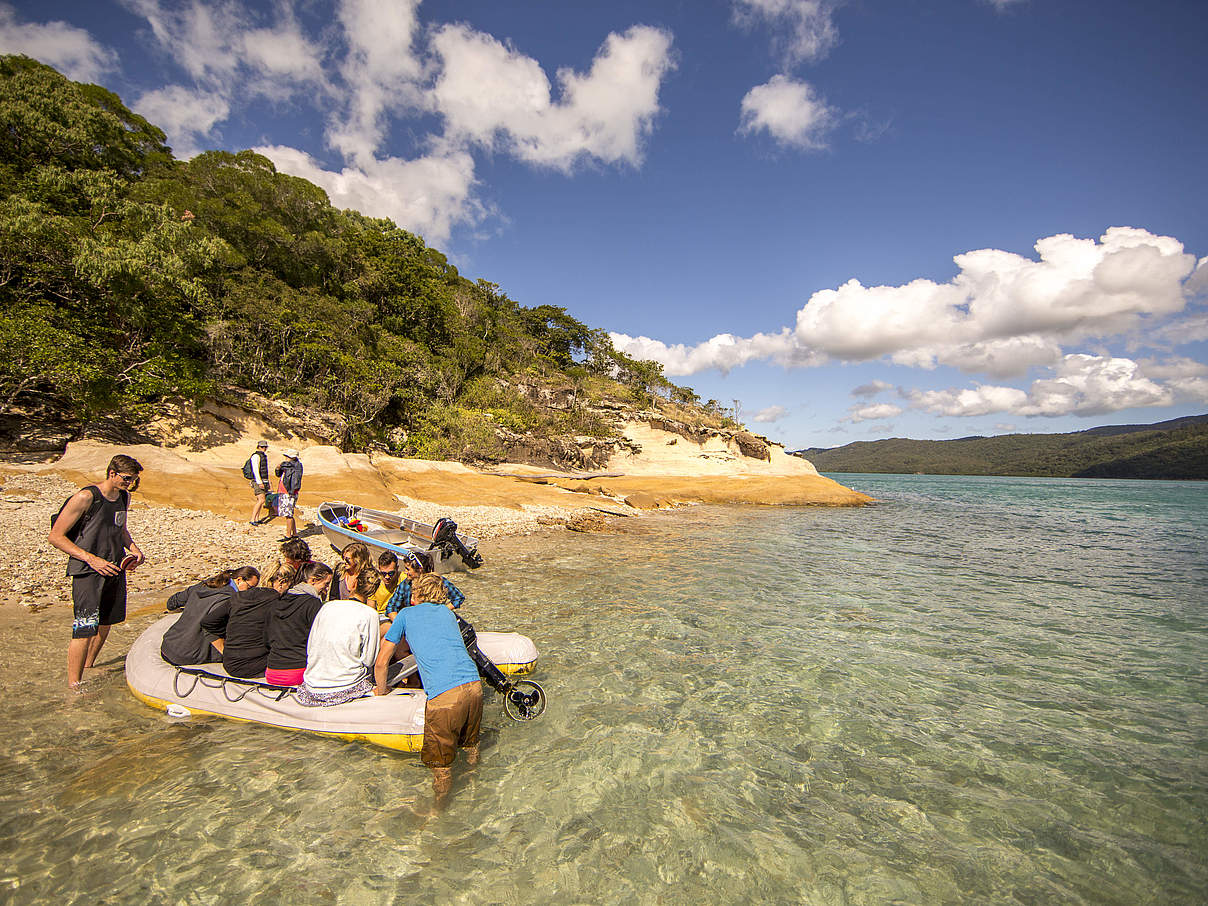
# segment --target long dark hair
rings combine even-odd
[[[203,581],[203,585],[210,588],[220,588],[237,579],[249,582],[254,579],[259,579],[260,575],[259,570],[251,566],[244,566],[233,570],[225,570]]]

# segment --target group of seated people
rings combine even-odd
[[[401,559],[389,550],[381,553],[374,564],[367,544],[353,541],[344,550],[336,568],[313,559],[306,541],[295,537],[282,544],[280,557],[262,571],[250,566],[224,571],[168,598],[168,611],[182,611],[178,620],[164,633],[160,655],[176,667],[220,662],[228,675],[294,688],[296,701],[307,706],[332,706],[374,693],[385,694],[388,663],[410,653],[397,613],[403,608],[422,603],[442,604],[451,609],[459,608],[465,597],[451,582],[432,573],[432,559],[424,552],[406,552]]]

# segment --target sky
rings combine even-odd
[[[1203,183],[1208,144],[1208,5],[1196,0],[795,0],[461,0],[119,0],[0,2],[0,52],[28,54],[79,80],[100,83],[165,131],[176,155],[251,148],[326,190],[334,205],[392,219],[446,253],[466,278],[489,280],[523,306],[554,305],[611,335],[618,350],[662,363],[666,376],[732,411],[751,429],[793,449],[894,436],[924,438],[1074,431],[1107,424],[1147,423],[1208,412],[1208,202]]]

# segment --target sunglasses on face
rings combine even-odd
[[[135,474],[132,475],[128,474],[117,473],[118,478],[122,484],[128,486],[137,484],[139,480],[139,475]]]

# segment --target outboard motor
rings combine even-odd
[[[428,550],[440,548],[447,554],[457,553],[469,569],[475,569],[481,566],[483,562],[481,555],[468,549],[457,535],[457,524],[446,516],[436,521],[433,527],[433,538]]]
[[[545,710],[546,698],[544,691],[537,683],[529,680],[512,681],[477,647],[475,628],[458,614],[454,614],[457,620],[465,646],[483,679],[504,696],[504,710],[510,718],[516,721],[527,721],[535,719]]]

